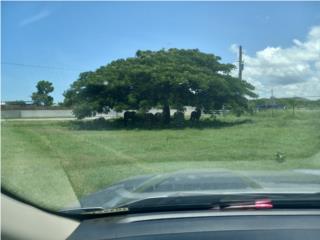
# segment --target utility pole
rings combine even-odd
[[[294,117],[295,115],[295,97],[293,97],[292,102],[292,111]]]
[[[272,117],[274,116],[274,110],[273,112],[274,104],[275,104],[274,100],[273,87],[271,90],[271,103]]]
[[[241,81],[242,79],[242,73],[244,66],[244,64],[242,58],[242,47],[240,44],[239,49],[239,69],[238,67],[239,71],[239,75],[238,76]]]

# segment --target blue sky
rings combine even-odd
[[[53,95],[55,102],[63,100],[62,94],[78,76],[80,72],[93,70],[114,60],[133,56],[138,49],[158,50],[162,48],[197,48],[204,52],[213,53],[222,57],[222,62],[234,62],[237,57],[231,46],[235,44],[243,44],[246,54],[245,58],[248,64],[247,77],[252,83],[256,84],[260,94],[267,94],[270,87],[276,87],[280,95],[286,91],[288,96],[292,94],[303,94],[313,95],[315,90],[312,84],[320,84],[320,80],[316,76],[320,71],[316,71],[305,80],[301,79],[297,86],[297,78],[294,74],[304,67],[308,70],[317,69],[318,61],[313,57],[304,62],[298,61],[293,63],[298,68],[288,77],[296,79],[292,83],[276,77],[271,81],[259,82],[259,75],[254,73],[257,60],[261,69],[264,60],[271,54],[286,54],[287,50],[299,48],[301,42],[300,51],[305,50],[311,43],[311,52],[318,51],[318,41],[314,39],[318,31],[315,27],[320,26],[320,4],[316,2],[173,2],[34,2],[1,2],[1,47],[2,53],[1,60],[2,100],[30,100],[31,93],[35,90],[36,82],[43,79],[53,82],[55,89]],[[300,83],[307,89],[311,92],[301,91]],[[270,80],[275,71],[271,70]]]

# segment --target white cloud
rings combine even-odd
[[[24,19],[20,22],[20,26],[24,26],[28,25],[32,23],[34,23],[51,15],[51,12],[47,10],[44,10],[30,17]]]
[[[249,56],[248,54],[244,54],[243,58],[245,63],[243,78],[254,85],[255,85],[258,94],[262,97],[270,96],[270,89],[274,88],[275,95],[279,97],[306,96],[320,96],[320,26],[313,26],[310,30],[305,40],[303,41],[297,39],[293,39],[293,45],[287,48],[278,47],[278,46],[273,47],[269,46],[262,50],[256,52],[255,56]],[[230,47],[232,52],[236,51],[235,44]]]
[[[229,49],[230,49],[230,51],[234,53],[238,53],[238,44],[232,44]]]

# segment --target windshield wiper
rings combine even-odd
[[[242,194],[220,195],[210,195],[188,196],[174,196],[155,198],[150,198],[139,200],[119,206],[128,208],[132,212],[142,212],[165,211],[194,210],[218,210],[241,209],[269,209],[273,208],[282,209],[292,209],[313,208],[317,209],[320,208],[320,193],[313,194]]]
[[[129,212],[129,209],[124,207],[122,208],[108,208],[108,209],[101,207],[85,207],[81,208],[81,207],[79,208],[73,208],[60,210],[59,212],[63,214],[78,215],[85,215],[83,216],[90,215],[104,215],[120,213],[124,213]]]
[[[173,211],[202,210],[238,210],[253,209],[257,210],[266,209],[300,209],[309,208],[320,209],[320,193],[314,194],[250,194],[214,195],[168,196],[156,197],[137,200],[112,208],[107,209],[100,207],[84,208],[66,209],[59,212],[86,217],[93,217],[109,215],[152,212]]]

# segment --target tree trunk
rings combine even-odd
[[[198,114],[198,120],[201,118],[202,112],[201,108],[196,108],[196,110]]]
[[[168,103],[165,103],[163,106],[163,113],[162,111],[163,117],[163,123],[165,124],[169,124],[170,122],[170,107]]]

